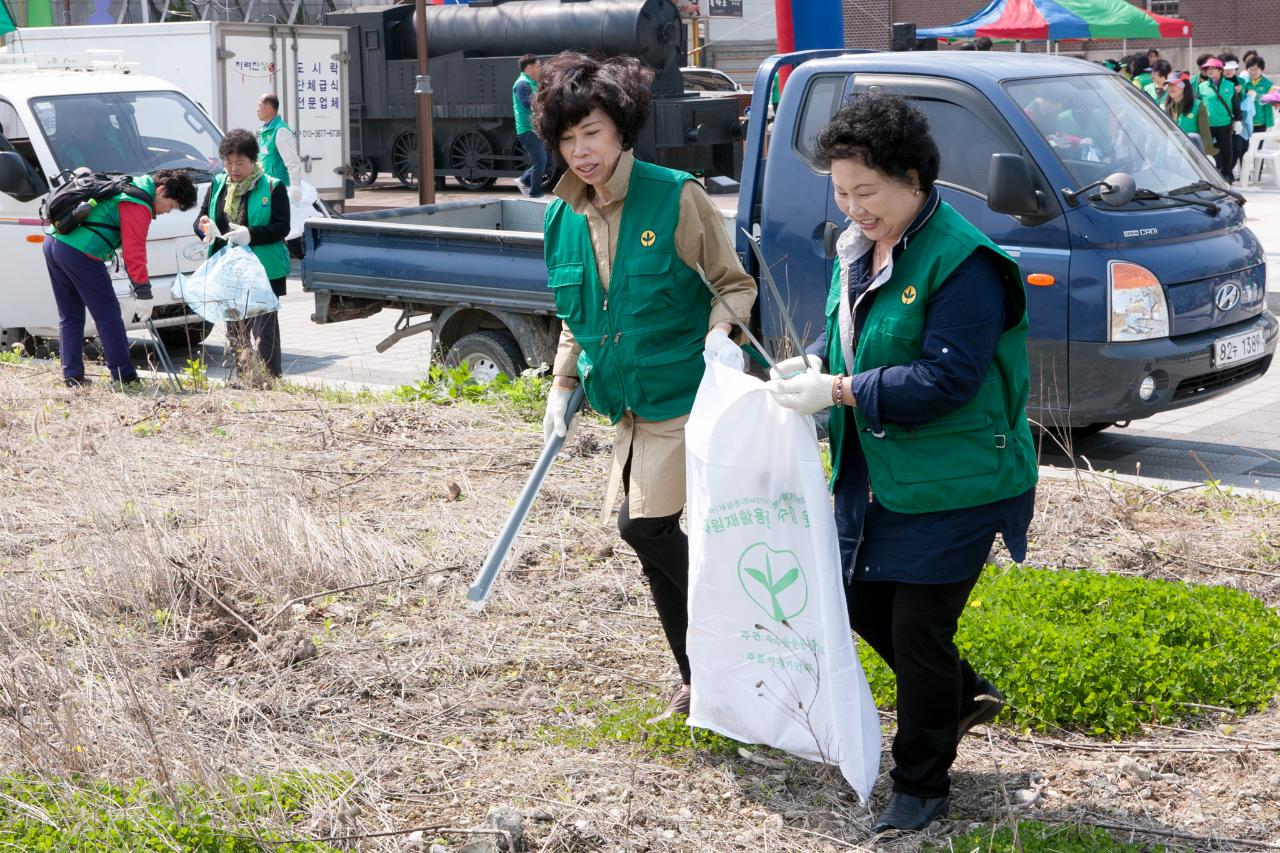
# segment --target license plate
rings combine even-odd
[[[1216,340],[1213,345],[1212,352],[1212,361],[1215,368],[1222,367],[1235,363],[1244,362],[1260,357],[1264,354],[1263,332],[1258,330]]]

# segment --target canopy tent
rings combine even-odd
[[[1150,39],[1166,37],[1191,38],[1193,25],[1188,21],[1147,12],[1123,0],[990,0],[987,6],[965,20],[948,26],[918,29],[917,36],[921,38],[955,39],[984,36],[994,39],[1019,40],[1127,39]]]

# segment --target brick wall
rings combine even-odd
[[[1280,0],[1181,0],[1179,16],[1191,21],[1194,27],[1194,53],[1231,49],[1238,54],[1251,47],[1260,50],[1271,66],[1270,72],[1280,71]],[[913,21],[922,27],[944,25],[964,19],[985,5],[985,0],[844,0],[844,10],[846,45],[850,47],[888,47],[890,22]],[[1118,54],[1123,47],[1119,40],[1093,40],[1062,44],[1063,50],[1096,58]],[[1127,45],[1130,53],[1154,44],[1164,52],[1169,48],[1186,65],[1187,39],[1163,39],[1156,41],[1130,40]],[[1136,5],[1145,8],[1145,1],[1132,0]]]

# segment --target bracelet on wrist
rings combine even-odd
[[[843,389],[844,375],[843,373],[836,376],[833,383],[832,399],[835,407],[844,407]]]

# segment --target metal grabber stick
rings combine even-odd
[[[546,442],[534,468],[503,528],[467,593],[467,599],[470,607],[477,611],[483,609],[491,590],[540,489],[554,459],[563,446],[566,437],[553,435]],[[566,414],[566,424],[571,423],[574,416],[578,414],[584,399],[583,387],[580,381],[569,397]]]

